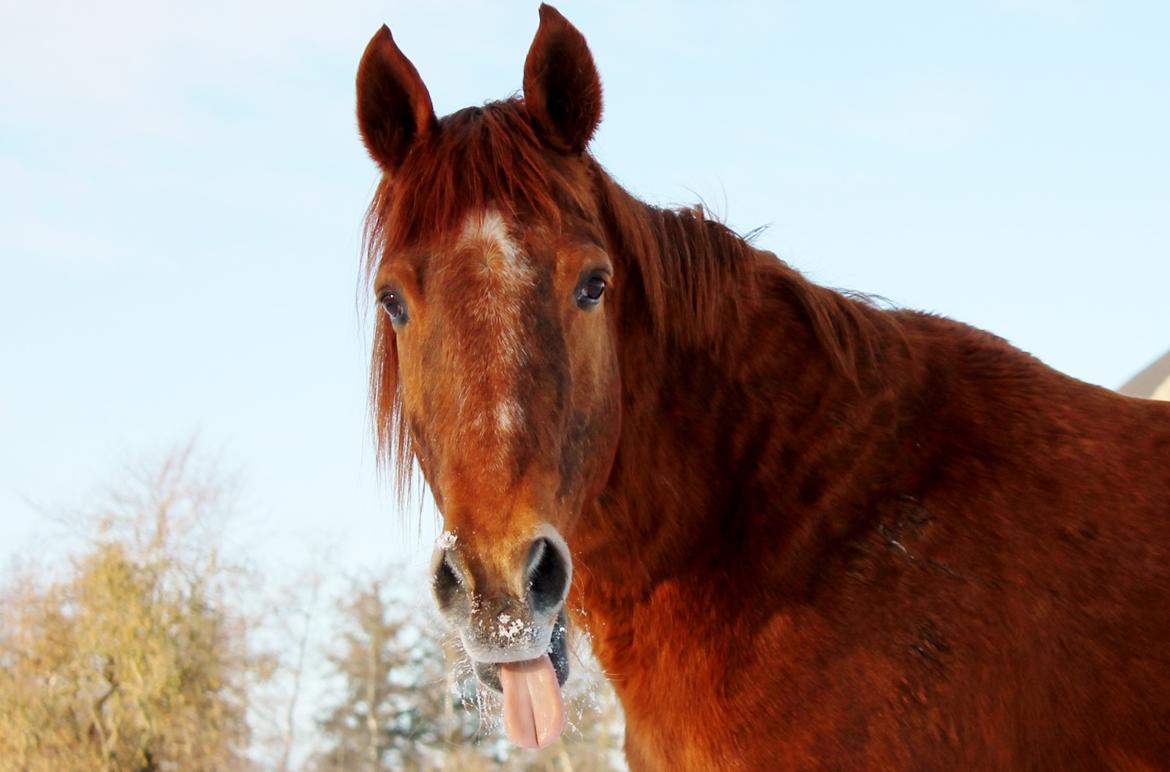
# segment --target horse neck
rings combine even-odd
[[[866,511],[861,500],[888,472],[882,459],[893,456],[896,385],[875,379],[876,366],[868,362],[853,371],[853,361],[881,357],[884,370],[895,369],[899,350],[879,311],[811,284],[769,253],[748,249],[734,259],[751,261],[749,266],[713,262],[735,272],[741,291],[734,306],[723,308],[722,325],[704,340],[677,329],[655,330],[643,297],[626,301],[620,326],[619,357],[622,370],[622,432],[608,487],[583,517],[574,538],[587,571],[585,592],[621,603],[650,593],[659,582],[684,573],[686,582],[727,581],[735,571],[767,573],[776,586],[792,591],[813,581],[817,563],[826,549],[859,526],[848,513]],[[769,556],[769,566],[751,565],[752,556]],[[647,217],[669,216],[673,213],[647,208]],[[689,322],[667,316],[665,324]],[[845,338],[824,340],[833,331]]]

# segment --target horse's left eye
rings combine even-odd
[[[389,290],[379,294],[379,302],[383,309],[394,324],[399,325],[407,322],[407,313],[405,304],[400,294],[395,291]]]
[[[599,303],[606,288],[606,282],[604,277],[596,274],[589,277],[578,286],[576,296],[578,305],[582,308],[587,308],[595,306]]]

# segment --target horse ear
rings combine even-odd
[[[525,62],[523,88],[526,107],[537,129],[548,144],[562,152],[579,153],[583,151],[600,122],[602,109],[601,82],[584,36],[554,8],[543,3],[539,10],[540,24]]]
[[[396,172],[415,143],[434,129],[437,123],[430,96],[417,71],[396,45],[388,28],[384,24],[369,42],[359,65],[356,82],[357,98],[357,118],[360,132],[371,157],[389,174]]]

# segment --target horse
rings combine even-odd
[[[433,593],[485,687],[503,691],[504,731],[519,746],[547,746],[565,723],[560,687],[568,676],[567,636],[586,633],[623,706],[631,769],[1153,769],[1170,760],[1170,405],[1125,397],[1061,374],[995,336],[939,316],[890,307],[815,285],[773,254],[757,248],[698,207],[669,209],[642,203],[617,183],[587,149],[603,112],[600,76],[583,35],[554,9],[542,4],[519,95],[437,118],[427,88],[385,26],[372,36],[356,77],[358,131],[381,176],[366,218],[365,282],[378,305],[371,368],[371,405],[380,460],[397,466],[399,486],[419,469],[440,510],[444,530],[433,561]]]

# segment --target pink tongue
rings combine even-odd
[[[503,663],[499,664],[499,675],[504,697],[504,722],[507,737],[516,745],[532,748],[545,747],[557,739],[564,728],[565,714],[561,690],[548,654],[526,662]]]

